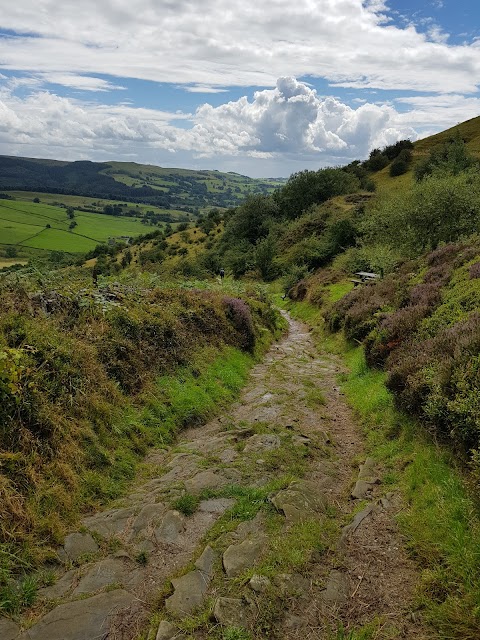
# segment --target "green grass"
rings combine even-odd
[[[48,250],[59,250],[75,253],[88,251],[100,243],[107,241],[108,237],[131,236],[137,236],[147,232],[149,228],[134,218],[118,217],[86,212],[76,212],[75,219],[77,225],[74,230],[67,229],[70,222],[64,208],[48,205],[41,202],[37,203],[15,200],[16,201],[0,200],[0,231],[2,244],[9,245],[15,245]],[[52,228],[45,228],[48,224]]]
[[[193,515],[197,509],[200,502],[200,497],[189,493],[186,493],[171,503],[172,508],[177,510],[187,516]]]
[[[180,370],[173,375],[162,376],[157,380],[154,390],[146,399],[146,406],[142,413],[142,420],[155,427],[158,436],[168,442],[176,431],[184,426],[205,420],[210,417],[218,406],[224,406],[232,400],[245,383],[249,370],[254,361],[252,356],[231,347],[224,350],[220,358],[215,356],[213,351],[203,351],[198,361],[198,365]]]

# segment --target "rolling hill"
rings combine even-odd
[[[4,191],[22,191],[73,195],[148,204],[167,209],[179,209],[196,214],[206,207],[229,207],[238,205],[249,193],[271,193],[283,180],[259,180],[233,173],[223,173],[219,171],[195,171],[119,162],[100,162],[80,161],[72,162],[4,156],[0,156],[0,189]]]

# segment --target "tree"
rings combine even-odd
[[[360,182],[357,176],[353,173],[334,168],[326,168],[316,171],[306,170],[293,174],[284,186],[276,192],[273,197],[279,208],[281,216],[290,219],[296,218],[314,204],[320,204],[335,196],[355,192],[360,188]]]
[[[73,207],[68,207],[66,211],[67,213],[68,218],[72,220],[73,218],[74,220],[75,215]]]
[[[72,230],[77,226],[77,222],[75,220],[71,220],[73,221],[69,224],[69,229]]]
[[[417,164],[415,168],[415,177],[417,181],[420,181],[436,172],[457,175],[471,167],[476,163],[473,158],[468,152],[465,144],[458,131],[451,139],[442,145],[438,145],[431,150],[429,157]]]
[[[5,250],[5,256],[8,258],[13,258],[17,257],[18,252],[16,247],[14,246],[7,246]]]
[[[37,197],[36,196],[33,200],[34,203],[40,203],[40,199]]]
[[[412,256],[418,255],[424,251],[436,249],[441,242],[452,242],[476,232],[480,226],[480,176],[478,171],[472,170],[456,175],[435,174],[422,180],[409,189],[397,191],[379,199],[376,206],[362,224],[366,243],[370,244],[377,243],[399,248],[407,255]]]
[[[412,159],[412,155],[411,151],[407,149],[403,149],[395,159],[392,163],[390,167],[390,176],[395,177],[403,174],[408,171],[409,165]]]
[[[274,265],[274,261],[276,253],[276,244],[271,234],[266,237],[258,241],[255,247],[255,265],[264,280],[267,281],[272,280],[277,274]]]

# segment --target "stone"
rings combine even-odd
[[[216,600],[213,613],[216,621],[225,626],[241,627],[244,628],[248,626],[249,611],[243,600],[235,598],[221,597]]]
[[[259,511],[253,519],[242,522],[239,524],[233,535],[237,540],[243,540],[249,536],[257,536],[261,533],[263,526],[263,517],[261,512]]]
[[[202,604],[204,596],[208,588],[209,580],[200,570],[194,570],[179,578],[171,581],[174,588],[174,594],[165,601],[165,607],[168,612],[177,617],[183,617],[192,613],[198,607]]]
[[[165,507],[162,503],[147,505],[143,507],[133,524],[133,530],[135,534],[137,534],[144,530],[156,520],[158,521],[165,512]]]
[[[156,634],[155,640],[173,640],[171,639],[180,640],[186,637],[182,634],[180,634],[178,628],[174,626],[174,625],[167,621],[161,621]]]
[[[140,543],[135,546],[135,550],[136,554],[144,553],[149,554],[154,552],[156,547],[154,543],[150,540],[142,540]]]
[[[177,510],[171,510],[166,513],[160,525],[155,532],[155,536],[158,542],[162,542],[175,543],[185,528],[185,519]]]
[[[106,538],[123,534],[131,522],[135,515],[135,507],[120,509],[112,509],[84,519],[82,522],[88,529]]]
[[[235,577],[254,565],[262,553],[265,543],[265,537],[263,534],[254,539],[249,538],[238,544],[229,546],[223,554],[223,566],[228,577]]]
[[[280,448],[281,444],[281,440],[279,436],[275,434],[255,434],[249,438],[244,449],[244,453],[267,451],[274,450]]]
[[[0,617],[0,636],[1,640],[15,640],[20,633],[20,627],[10,619],[2,617]]]
[[[64,546],[65,551],[71,561],[77,561],[82,556],[89,554],[93,554],[98,553],[99,547],[93,538],[90,534],[84,534],[76,532],[68,535],[65,539]]]
[[[78,585],[73,592],[74,596],[82,595],[88,593],[93,593],[104,587],[112,584],[123,583],[130,572],[128,565],[121,559],[108,558],[98,563],[94,564],[80,581]]]
[[[21,636],[21,640],[91,640],[95,638],[102,638],[108,636],[110,623],[109,619],[118,612],[129,607],[136,601],[133,595],[123,590],[116,590],[101,594],[94,597],[60,605],[55,608]]]
[[[218,457],[222,463],[227,464],[233,463],[236,459],[238,456],[238,454],[234,449],[228,448],[219,453]]]
[[[301,597],[307,595],[310,591],[310,581],[299,573],[295,573],[293,574],[277,574],[274,579],[274,584],[282,595],[293,595]]]
[[[205,500],[201,501],[197,510],[207,513],[217,514],[221,514],[231,507],[235,504],[235,500],[228,498],[218,498],[214,499]]]
[[[196,560],[195,565],[196,569],[197,569],[209,579],[213,578],[215,560],[216,562],[218,555],[209,545],[207,545],[200,557]]]
[[[361,479],[357,481],[355,486],[350,496],[355,499],[363,499],[367,498],[372,489],[373,489],[374,483],[370,482]]]
[[[361,524],[374,510],[373,505],[369,505],[361,511],[356,514],[353,519],[351,523],[347,525],[343,528],[342,533],[340,540],[340,546],[344,543],[347,537],[352,533],[354,533]]]
[[[319,493],[316,486],[305,481],[291,482],[288,488],[277,493],[271,500],[274,505],[278,510],[283,512],[288,522],[300,522],[310,518],[314,515],[324,511],[326,501],[322,494]]]
[[[326,588],[321,595],[323,601],[328,604],[337,605],[343,604],[347,601],[348,595],[348,580],[346,575],[342,572],[334,569],[330,574],[328,579]]]
[[[198,473],[192,478],[185,481],[185,487],[188,492],[196,494],[200,493],[206,489],[214,489],[228,484],[228,480],[221,474],[210,471],[203,471]]]
[[[305,436],[301,435],[294,435],[292,439],[293,444],[297,446],[309,446],[311,443],[311,439]]]
[[[264,593],[268,590],[271,585],[270,579],[265,576],[259,575],[253,575],[249,582],[249,585],[252,590],[258,593]]]
[[[71,570],[66,573],[53,585],[38,590],[38,596],[45,599],[53,600],[61,598],[70,591],[75,581],[76,574],[76,570]],[[2,637],[0,633],[0,638]]]
[[[374,459],[369,457],[366,460],[364,464],[360,466],[359,474],[357,479],[364,479],[371,478],[374,474],[374,469],[375,463]]]

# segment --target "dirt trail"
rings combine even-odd
[[[250,382],[229,413],[201,427],[186,431],[168,451],[154,451],[146,461],[149,478],[111,510],[84,519],[82,529],[68,536],[58,554],[63,566],[54,585],[42,590],[39,606],[21,621],[0,620],[1,640],[90,640],[94,638],[167,640],[171,638],[224,638],[224,630],[247,626],[252,638],[319,639],[348,637],[348,632],[374,621],[374,638],[428,638],[410,610],[416,576],[395,523],[401,500],[381,484],[382,471],[373,460],[365,460],[361,435],[336,383],[341,366],[334,357],[318,352],[306,326],[289,318],[289,334],[252,370]],[[197,616],[202,609],[213,614]],[[343,625],[345,637],[336,633]]]

